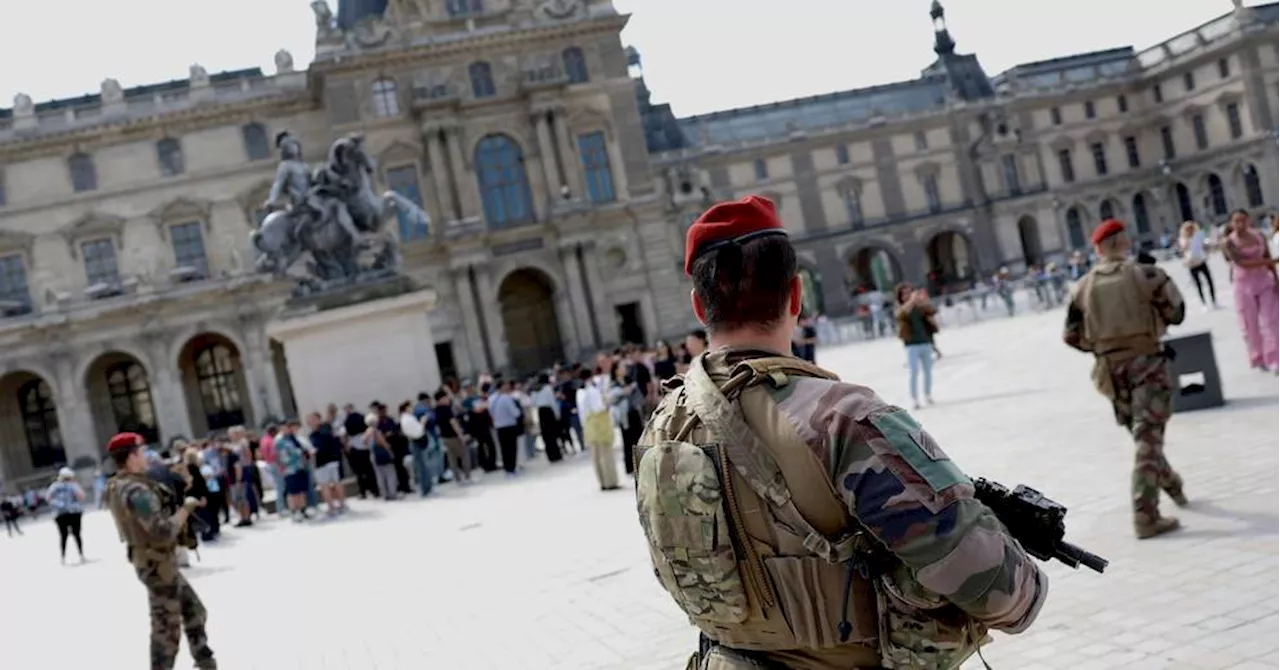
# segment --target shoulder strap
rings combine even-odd
[[[694,358],[685,377],[686,398],[690,407],[701,422],[725,440],[721,445],[730,462],[760,498],[770,504],[780,521],[796,535],[804,538],[804,545],[815,554],[832,563],[842,563],[855,556],[859,534],[848,534],[834,541],[820,533],[796,508],[786,482],[769,448],[748,425],[737,407],[728,400],[721,388],[714,383],[703,366],[704,355]],[[739,372],[732,376],[726,388],[739,383],[739,390],[752,381],[747,374]],[[793,359],[784,359],[788,369],[797,370],[811,368],[830,376],[825,371]],[[757,365],[766,369],[783,367],[776,359],[757,359]],[[754,371],[755,366],[747,365],[745,369]]]

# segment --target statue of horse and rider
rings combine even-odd
[[[327,161],[312,172],[303,161],[301,143],[286,131],[275,138],[282,159],[265,206],[269,212],[251,238],[258,255],[256,270],[283,276],[304,253],[309,253],[312,260],[309,267],[311,277],[323,283],[352,280],[366,271],[394,271],[399,262],[394,242],[386,236],[370,267],[364,268],[358,263],[361,252],[371,246],[371,238],[380,232],[384,221],[399,209],[425,223],[429,221],[425,212],[413,202],[390,190],[379,197],[373,191],[374,162],[365,149],[362,136],[349,136],[336,140],[330,147]]]

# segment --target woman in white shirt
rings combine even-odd
[[[1179,246],[1182,254],[1183,262],[1189,269],[1201,301],[1202,305],[1209,306],[1206,302],[1201,277],[1207,285],[1212,308],[1217,309],[1216,294],[1212,277],[1207,264],[1206,240],[1205,235],[1194,221],[1185,221],[1180,228]]]
[[[601,490],[605,491],[619,489],[616,463],[612,453],[614,438],[613,425],[605,394],[609,382],[607,375],[592,375],[590,371],[584,368],[579,374],[581,385],[575,396],[577,410],[583,425],[583,437],[591,452],[593,464]]]

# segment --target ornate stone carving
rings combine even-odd
[[[341,34],[337,27],[331,8],[326,0],[313,0],[310,5],[315,17],[317,33],[317,42],[335,41],[341,39]]]
[[[101,85],[101,97],[103,105],[110,105],[123,102],[124,98],[123,90],[117,79],[109,78],[103,81]]]
[[[193,88],[209,86],[210,82],[209,76],[204,67],[198,64],[194,64],[190,66],[189,75],[190,86]]]
[[[283,48],[275,53],[274,59],[276,70],[276,74],[286,74],[294,72],[294,61],[290,52]]]
[[[14,98],[14,106],[13,111],[16,116],[29,116],[34,114],[34,105],[30,96],[24,93],[18,93]]]
[[[581,0],[548,0],[540,5],[537,10],[540,17],[551,20],[563,20],[574,18],[581,13],[584,14]]]

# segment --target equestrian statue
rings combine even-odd
[[[282,277],[305,252],[311,256],[303,286],[312,290],[356,281],[366,276],[386,276],[398,270],[399,259],[395,243],[382,229],[384,221],[398,210],[424,224],[429,224],[429,216],[416,204],[391,190],[378,197],[373,190],[374,161],[365,150],[362,136],[356,135],[340,138],[331,145],[326,162],[312,171],[302,159],[302,148],[298,139],[286,131],[275,137],[281,158],[274,182],[264,207],[269,212],[250,237],[257,252],[256,269]],[[376,249],[372,262],[365,268],[358,262],[363,251]]]

